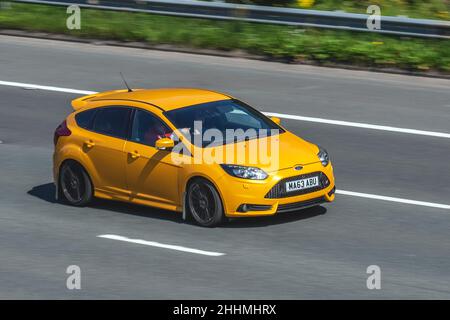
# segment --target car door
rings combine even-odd
[[[160,138],[169,137],[172,131],[159,117],[147,111],[140,109],[135,109],[132,118],[132,126],[128,141],[125,144],[124,150],[127,154],[126,169],[128,186],[131,191],[131,200],[137,202],[149,202],[149,204],[158,204],[174,210],[174,206],[179,207],[181,202],[178,187],[178,177],[181,166],[173,163],[171,159],[171,151],[159,150],[155,148],[155,142]]]
[[[112,198],[127,199],[129,194],[127,187],[125,168],[126,166],[126,154],[124,151],[125,140],[127,136],[130,119],[131,108],[120,106],[107,106],[98,108],[95,114],[91,127],[91,131],[89,138],[85,139],[83,146],[83,150],[92,163],[95,169],[97,178],[95,184],[96,190]]]

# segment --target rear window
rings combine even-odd
[[[108,107],[104,108],[99,108],[96,114],[93,125],[92,130],[98,133],[107,135],[119,138],[126,139],[127,135],[129,119],[129,115],[130,109],[125,107]]]
[[[86,129],[90,129],[92,125],[92,123],[93,117],[96,111],[96,109],[93,109],[78,113],[75,117],[76,122],[79,127]]]

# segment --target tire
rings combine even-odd
[[[187,190],[187,209],[189,214],[196,222],[198,224],[204,227],[214,227],[220,224],[224,219],[223,206],[219,195],[214,185],[205,179],[197,178],[190,183],[189,184]]]
[[[59,177],[60,192],[63,200],[67,203],[73,206],[84,206],[91,202],[93,198],[93,188],[92,183],[86,171],[81,165],[74,161],[66,161],[61,167]]]

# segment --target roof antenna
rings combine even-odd
[[[122,73],[121,71],[120,74],[122,78],[122,79],[124,82],[128,90],[128,92],[133,92],[133,91],[129,86]]]

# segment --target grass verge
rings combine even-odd
[[[309,9],[333,11],[336,10],[342,10],[348,12],[366,14],[367,7],[371,5],[378,5],[381,9],[382,15],[395,16],[399,15],[408,16],[414,18],[422,18],[444,20],[450,20],[450,1],[446,0],[361,0],[276,0],[227,0],[227,2],[231,2],[251,4],[256,4],[293,7]]]
[[[357,33],[319,29],[305,29],[294,27],[249,23],[173,17],[139,13],[130,13],[88,9],[81,9],[81,30],[68,30],[66,26],[67,13],[65,7],[12,3],[9,8],[0,9],[0,29],[19,29],[71,35],[75,37],[144,42],[152,45],[163,44],[179,45],[185,47],[228,51],[239,50],[273,59],[295,62],[304,62],[322,64],[345,64],[365,67],[394,68],[412,71],[437,71],[446,74],[450,74],[450,41],[446,40],[397,37],[363,32]]]

